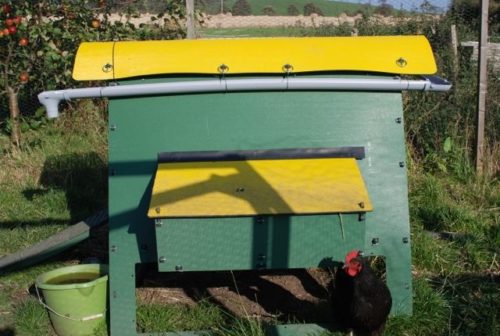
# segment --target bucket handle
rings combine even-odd
[[[106,310],[102,313],[100,313],[84,317],[78,319],[67,316],[60,313],[59,313],[53,309],[44,302],[43,301],[39,293],[38,287],[36,283],[35,284],[35,288],[38,300],[41,305],[51,312],[60,317],[74,321],[78,321],[83,322],[103,317]]]

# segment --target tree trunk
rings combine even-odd
[[[20,113],[18,103],[18,95],[16,91],[11,87],[7,87],[7,93],[9,101],[10,118],[11,126],[11,141],[15,146],[19,148],[21,140],[20,125],[20,119],[19,121]]]

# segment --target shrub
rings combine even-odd
[[[451,4],[449,13],[458,21],[464,24],[471,26],[472,29],[476,31],[479,29],[480,23],[480,17],[481,10],[480,5],[480,1],[468,0],[453,0]],[[500,32],[500,1],[496,0],[489,2],[489,17],[490,27],[489,25],[490,34],[494,35],[494,32]]]
[[[392,15],[393,11],[393,7],[390,5],[386,3],[384,3],[378,6],[374,9],[374,13],[377,14],[384,16],[388,16]]]
[[[262,10],[262,14],[264,15],[271,16],[275,16],[277,14],[275,10],[272,6],[269,5],[269,6],[264,7]]]
[[[238,16],[247,16],[251,15],[251,7],[248,1],[246,0],[240,0],[236,1],[232,8],[232,14]]]
[[[299,15],[299,11],[295,5],[292,4],[287,7],[287,14],[290,16],[297,16]]]
[[[313,3],[309,3],[305,5],[303,10],[304,12],[304,16],[310,16],[311,14],[315,14],[323,16],[323,14],[322,10]]]

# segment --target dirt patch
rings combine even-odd
[[[265,321],[270,320],[284,322],[294,321],[313,322],[326,322],[331,321],[330,294],[332,275],[327,270],[319,269],[300,269],[302,270],[270,271],[200,272],[172,273],[158,273],[152,270],[147,270],[142,274],[143,280],[137,288],[138,302],[144,304],[178,304],[193,305],[202,300],[211,302],[218,305],[223,309],[238,316],[248,316],[260,318]]]

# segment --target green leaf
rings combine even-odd
[[[25,121],[23,121],[20,126],[21,132],[25,132],[29,130],[30,129],[30,125]]]
[[[437,165],[438,169],[444,173],[447,173],[447,169],[445,165],[446,164],[444,164],[441,162],[437,162]]]
[[[447,137],[444,142],[443,147],[444,152],[449,153],[452,148],[452,141],[450,137]]]
[[[40,106],[35,112],[35,116],[38,118],[40,118],[44,116],[46,112],[46,110],[45,106]]]
[[[35,120],[36,121],[31,121],[30,125],[31,129],[35,130],[39,128],[40,127],[42,123],[41,121],[37,121]]]

